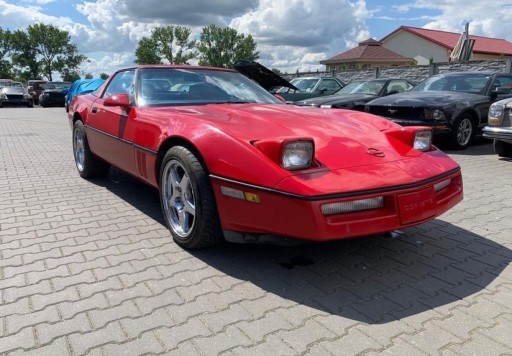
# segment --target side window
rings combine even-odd
[[[395,92],[395,91],[399,93],[408,91],[409,89],[407,85],[407,82],[403,80],[391,80],[388,84],[387,92]]]
[[[134,86],[135,70],[132,70],[128,70],[116,73],[114,77],[108,85],[103,95],[103,98],[107,97],[114,94],[128,94],[131,102],[134,98],[134,94],[133,90]]]
[[[493,88],[505,88],[509,90],[509,92],[512,88],[512,77],[502,76],[500,76],[496,78],[493,85]]]
[[[341,89],[341,86],[336,80],[332,79],[323,79],[319,86],[317,90],[322,91],[320,90],[335,91]]]

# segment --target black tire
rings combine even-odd
[[[175,242],[183,248],[194,249],[212,246],[224,241],[212,186],[205,169],[195,155],[185,147],[175,146],[168,150],[163,159],[160,171],[160,198],[163,215],[168,228]]]
[[[512,144],[498,140],[494,140],[493,147],[494,145],[494,150],[498,155],[500,157],[508,158],[512,158]]]
[[[110,169],[110,165],[92,154],[89,147],[83,123],[79,120],[74,123],[72,139],[73,141],[73,152],[77,169],[82,178],[86,178],[105,177],[108,173]]]
[[[450,137],[450,143],[455,149],[462,150],[466,149],[469,145],[473,139],[475,134],[475,124],[473,118],[470,114],[465,113],[458,117],[455,121],[453,126],[453,130]]]

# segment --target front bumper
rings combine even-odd
[[[402,126],[424,126],[432,128],[434,134],[443,134],[448,133],[452,131],[450,126],[445,122],[436,122],[420,120],[405,119],[401,119],[390,117],[383,117],[389,120]]]
[[[482,131],[483,131],[483,137],[490,139],[491,139],[512,143],[512,127],[501,127],[485,126]]]
[[[32,105],[32,100],[30,99],[0,99],[0,106],[28,106]]]
[[[255,187],[214,176],[211,177],[223,230],[255,234],[270,234],[315,241],[324,241],[371,235],[417,225],[436,218],[460,202],[463,197],[463,184],[460,169],[412,186],[398,186],[376,191],[342,193],[335,195],[310,197],[293,195],[269,189]],[[383,196],[384,202],[383,207],[369,210],[327,215],[322,214],[322,205],[327,204],[374,198]],[[257,194],[260,198],[258,203],[233,198],[222,193],[221,187],[244,191],[250,194]],[[451,184],[436,192],[434,186],[449,179]]]

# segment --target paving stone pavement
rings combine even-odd
[[[287,247],[226,244],[216,248],[192,252],[182,250],[173,243],[163,223],[157,192],[122,173],[113,170],[106,179],[89,181],[79,178],[72,158],[71,131],[63,108],[2,108],[0,112],[0,354],[11,355],[264,355],[512,355],[512,245],[510,232],[512,227],[512,161],[498,158],[489,143],[481,143],[461,152],[448,152],[463,167],[465,200],[445,215],[427,224],[405,230],[390,237],[379,236],[329,243]]]

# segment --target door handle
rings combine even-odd
[[[92,107],[91,112],[93,113],[97,113],[98,109],[97,107]]]

